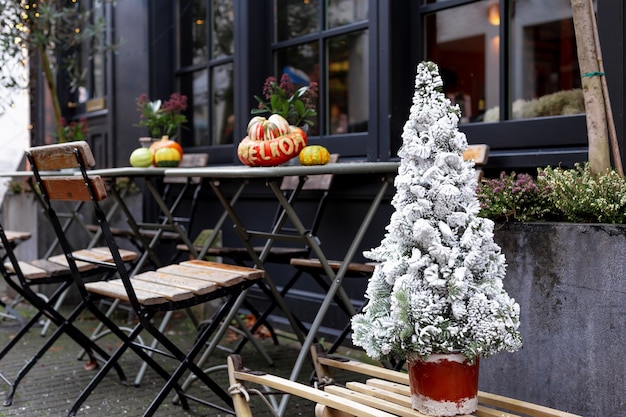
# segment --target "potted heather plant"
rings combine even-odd
[[[493,239],[493,221],[477,216],[480,208],[476,195],[476,183],[472,163],[463,161],[462,153],[467,146],[466,136],[457,129],[460,114],[458,106],[452,106],[443,92],[443,84],[436,65],[430,61],[418,64],[415,93],[409,119],[404,126],[403,144],[399,152],[401,162],[395,183],[397,191],[392,201],[395,211],[380,246],[365,253],[366,258],[379,262],[368,285],[366,296],[369,301],[363,313],[355,315],[352,320],[353,342],[364,349],[373,360],[400,356],[408,361],[411,384],[413,408],[430,415],[451,415],[473,412],[477,407],[478,357],[488,356],[503,350],[514,351],[521,347],[521,336],[518,330],[520,310],[518,304],[504,291],[502,282],[506,272],[505,257]],[[433,381],[434,369],[438,365],[455,368],[457,375],[453,381]],[[449,397],[443,399],[431,389],[449,389]]]

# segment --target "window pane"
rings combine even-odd
[[[360,31],[329,39],[328,79],[329,93],[329,111],[327,133],[334,134],[340,134],[352,132],[366,132],[368,127],[368,97],[369,93],[368,52],[367,44],[368,36],[368,31]]]
[[[213,68],[211,77],[212,81],[213,96],[212,105],[212,129],[213,145],[233,144],[234,112],[233,79],[233,65],[230,63]]]
[[[190,106],[191,108],[191,119],[188,124],[192,130],[192,146],[207,146],[209,136],[208,125],[208,99],[209,95],[208,88],[208,74],[207,70],[201,70],[181,77],[181,91],[187,91],[185,85],[191,79],[193,92]],[[183,131],[183,137],[187,133]]]
[[[296,88],[307,85],[313,82],[319,83],[319,52],[318,43],[314,42],[276,50],[276,56],[277,68],[279,69],[278,80],[284,72],[289,75]],[[319,95],[318,97],[316,107],[318,111],[318,115],[311,119],[315,124],[309,127],[308,135],[315,135],[319,134]]]
[[[208,60],[207,37],[206,10],[206,0],[193,0],[191,1],[179,1],[179,7],[180,15],[178,29],[179,27],[179,46],[185,45],[185,48],[179,48],[179,62],[181,67],[204,63]]]
[[[320,0],[276,0],[276,39],[279,41],[289,39],[318,31],[321,29],[319,14]]]
[[[569,2],[546,1],[532,0],[533,1],[518,2],[510,25],[513,42],[512,54],[510,58],[512,73],[511,85],[512,89],[512,118],[527,118],[569,114],[584,113],[584,106],[571,7]]]
[[[452,102],[459,105],[462,115],[461,123],[481,121],[485,107],[498,106],[499,94],[499,27],[488,22],[488,6],[493,1],[487,0],[441,11],[425,17],[426,58],[438,64],[444,83],[444,90]]]
[[[340,26],[364,20],[367,18],[368,10],[368,0],[328,0],[328,27],[331,28]]]
[[[234,54],[234,36],[233,34],[234,20],[233,0],[212,0],[212,19],[213,25],[211,34],[212,36],[212,58],[216,58],[224,56],[229,56]]]

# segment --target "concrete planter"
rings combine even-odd
[[[521,307],[521,329],[524,339],[524,349],[514,353],[502,353],[481,361],[480,389],[533,402],[586,416],[611,416],[626,415],[624,388],[626,384],[626,325],[626,225],[548,223],[518,223],[506,225],[495,233],[495,239],[501,246],[508,262],[507,275],[504,284],[509,294],[519,302]]]

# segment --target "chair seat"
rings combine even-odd
[[[65,255],[56,255],[46,259],[40,259],[28,261],[19,261],[19,265],[26,280],[39,280],[48,278],[61,277],[71,279],[70,274],[70,270]],[[98,269],[98,263],[111,263],[113,260],[110,250],[106,247],[98,247],[94,248],[78,250],[73,252],[79,272],[86,272]],[[138,255],[136,252],[125,250],[120,250],[120,254],[125,262],[129,262],[137,259]],[[13,266],[10,262],[6,262],[4,265],[8,272],[15,274],[15,270]]]
[[[249,281],[263,278],[263,270],[240,267],[213,262],[197,260],[193,260],[174,265],[169,265],[158,269],[136,275],[132,280],[132,285],[139,303],[145,306],[165,305],[203,296],[224,288],[233,287],[245,280]],[[128,294],[121,279],[106,281],[101,281],[85,284],[87,291],[103,296],[115,298],[125,301],[129,301]]]
[[[323,267],[321,261],[316,258],[294,258],[290,260],[290,264],[295,267],[310,273],[319,273],[323,274]],[[369,277],[373,273],[376,263],[358,263],[354,262],[349,264],[346,273],[345,277]],[[332,270],[336,272],[342,267],[343,262],[334,260],[328,260],[328,263]]]

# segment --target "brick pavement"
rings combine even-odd
[[[93,373],[83,369],[83,362],[77,359],[78,348],[67,336],[62,336],[48,353],[44,355],[17,388],[12,406],[3,407],[0,402],[0,417],[17,416],[45,416],[49,417],[66,416],[69,407]],[[88,399],[78,415],[93,417],[116,416],[141,416],[143,411],[162,384],[162,380],[152,371],[148,371],[139,387],[121,384],[115,372],[110,372]],[[262,370],[288,377],[297,354],[299,345],[290,340],[282,338],[278,347],[268,339],[262,342],[275,362],[271,368],[248,343],[242,353],[245,365],[251,369]],[[0,371],[11,379],[25,362],[44,341],[37,328],[36,332],[30,332],[0,363]],[[231,415],[190,401],[190,411],[172,403],[171,397],[162,405],[156,415],[176,417],[181,416],[227,416]],[[180,338],[184,341],[192,341],[195,331],[189,320],[183,317],[177,317],[171,322],[169,334]],[[313,415],[314,404],[293,398],[289,401],[289,409],[285,417],[304,415]],[[126,353],[121,364],[129,380],[133,380],[141,361],[132,353]],[[0,321],[0,346],[19,328],[13,321]],[[263,417],[272,415],[259,398],[252,398],[255,416]],[[225,365],[228,353],[218,349],[208,365]],[[93,329],[97,323],[86,312],[77,325],[85,330]],[[192,386],[193,394],[203,398],[211,398],[212,392],[195,384]],[[113,350],[116,344],[115,337],[107,336],[99,342],[108,350]],[[227,387],[227,372],[223,370],[211,374],[217,381]],[[3,400],[8,387],[0,379],[0,396]],[[304,379],[308,378],[312,370],[311,365],[306,365],[302,373]],[[21,313],[27,315],[33,313],[22,308]]]

